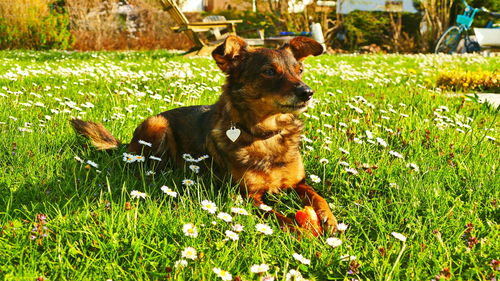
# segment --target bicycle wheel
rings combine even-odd
[[[456,26],[451,26],[453,27],[448,28],[441,36],[435,48],[435,52],[436,54],[441,53],[445,53],[450,54],[456,51],[456,49],[460,40],[460,37],[461,33],[460,28]]]

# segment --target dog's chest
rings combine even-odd
[[[266,171],[273,168],[280,168],[285,167],[290,163],[295,161],[300,158],[298,136],[289,136],[277,135],[271,138],[263,140],[257,140],[246,146],[236,149],[235,154],[235,159],[239,166],[243,166],[249,169],[262,171]]]

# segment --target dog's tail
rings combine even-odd
[[[69,120],[76,132],[86,137],[91,140],[92,144],[99,150],[106,150],[116,148],[121,144],[103,125],[93,122],[89,121],[85,121],[78,119]]]

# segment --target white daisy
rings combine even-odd
[[[253,273],[258,273],[258,274],[267,272],[269,269],[269,265],[265,264],[256,264],[251,266],[250,271]]]
[[[344,170],[348,173],[353,175],[357,175],[358,173],[358,171],[357,170],[353,168],[345,167]]]
[[[302,274],[299,271],[292,269],[286,274],[286,281],[296,281],[303,280]]]
[[[181,256],[184,258],[193,260],[197,259],[197,250],[192,247],[187,247],[181,252]]]
[[[188,223],[183,225],[183,231],[186,236],[196,238],[198,235],[198,231],[196,227],[192,223]]]
[[[213,272],[219,277],[223,280],[229,281],[232,280],[232,275],[228,272],[219,268],[213,268]]]
[[[346,230],[347,230],[348,226],[348,225],[343,223],[339,223],[337,226],[337,230],[343,232]]]
[[[401,159],[404,158],[403,155],[397,152],[391,150],[390,152],[389,150],[389,154],[393,155],[393,156]]]
[[[236,233],[230,230],[226,230],[225,233],[228,238],[234,241],[239,240],[239,235]]]
[[[327,244],[332,247],[335,248],[341,245],[342,244],[342,240],[334,237],[329,237],[331,238],[327,238],[326,241]]]
[[[312,174],[309,176],[312,182],[315,183],[319,183],[321,182],[321,178],[316,175]]]
[[[271,235],[273,233],[273,229],[267,225],[265,224],[256,224],[255,226],[257,231],[267,235]]]
[[[232,229],[236,232],[242,232],[244,230],[244,226],[240,224],[236,224],[232,226]]]
[[[190,179],[184,179],[182,182],[183,185],[187,186],[191,186],[195,184],[195,181]]]
[[[221,212],[216,216],[220,219],[226,222],[231,222],[232,220],[232,216],[227,213],[223,212]]]
[[[271,211],[272,209],[271,207],[265,204],[260,204],[259,207],[261,210],[266,211]]]
[[[161,187],[161,190],[168,195],[173,197],[177,197],[177,192],[174,191],[167,186],[165,185]]]
[[[292,256],[297,260],[304,264],[308,265],[310,264],[310,260],[304,257],[301,254],[295,253],[294,252]]]
[[[147,194],[142,192],[140,192],[136,190],[132,190],[130,194],[133,199],[146,198]]]
[[[245,215],[249,215],[249,213],[244,209],[243,208],[239,208],[233,207],[232,209],[231,207],[231,212],[236,214]]]
[[[152,156],[148,157],[152,160],[159,161],[161,161],[161,158],[154,156]]]
[[[187,260],[183,259],[176,261],[174,265],[175,268],[183,268],[187,266],[188,264]]]
[[[207,211],[212,214],[214,214],[216,212],[217,208],[216,204],[211,201],[207,200],[203,200],[201,203],[202,207],[202,209]]]
[[[152,147],[152,143],[147,142],[142,140],[138,140],[138,143],[145,146]]]
[[[350,152],[346,150],[341,147],[339,147],[339,150],[344,154],[345,154],[349,155],[350,153]]]
[[[189,169],[195,173],[199,173],[200,169],[200,167],[196,165],[192,164],[193,165],[189,165]]]
[[[396,232],[392,232],[391,234],[397,239],[403,242],[405,242],[407,239],[407,237],[400,233]]]
[[[123,161],[127,163],[132,163],[136,161],[135,157],[134,156],[134,155],[127,153],[123,153]]]
[[[98,168],[98,164],[90,160],[88,160],[85,162],[95,168]]]
[[[136,155],[134,156],[135,160],[135,161],[139,162],[143,162],[145,161],[145,157],[141,155]]]

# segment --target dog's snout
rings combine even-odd
[[[306,85],[301,85],[297,87],[296,88],[295,92],[298,98],[302,101],[307,101],[310,99],[314,92],[311,88]]]

